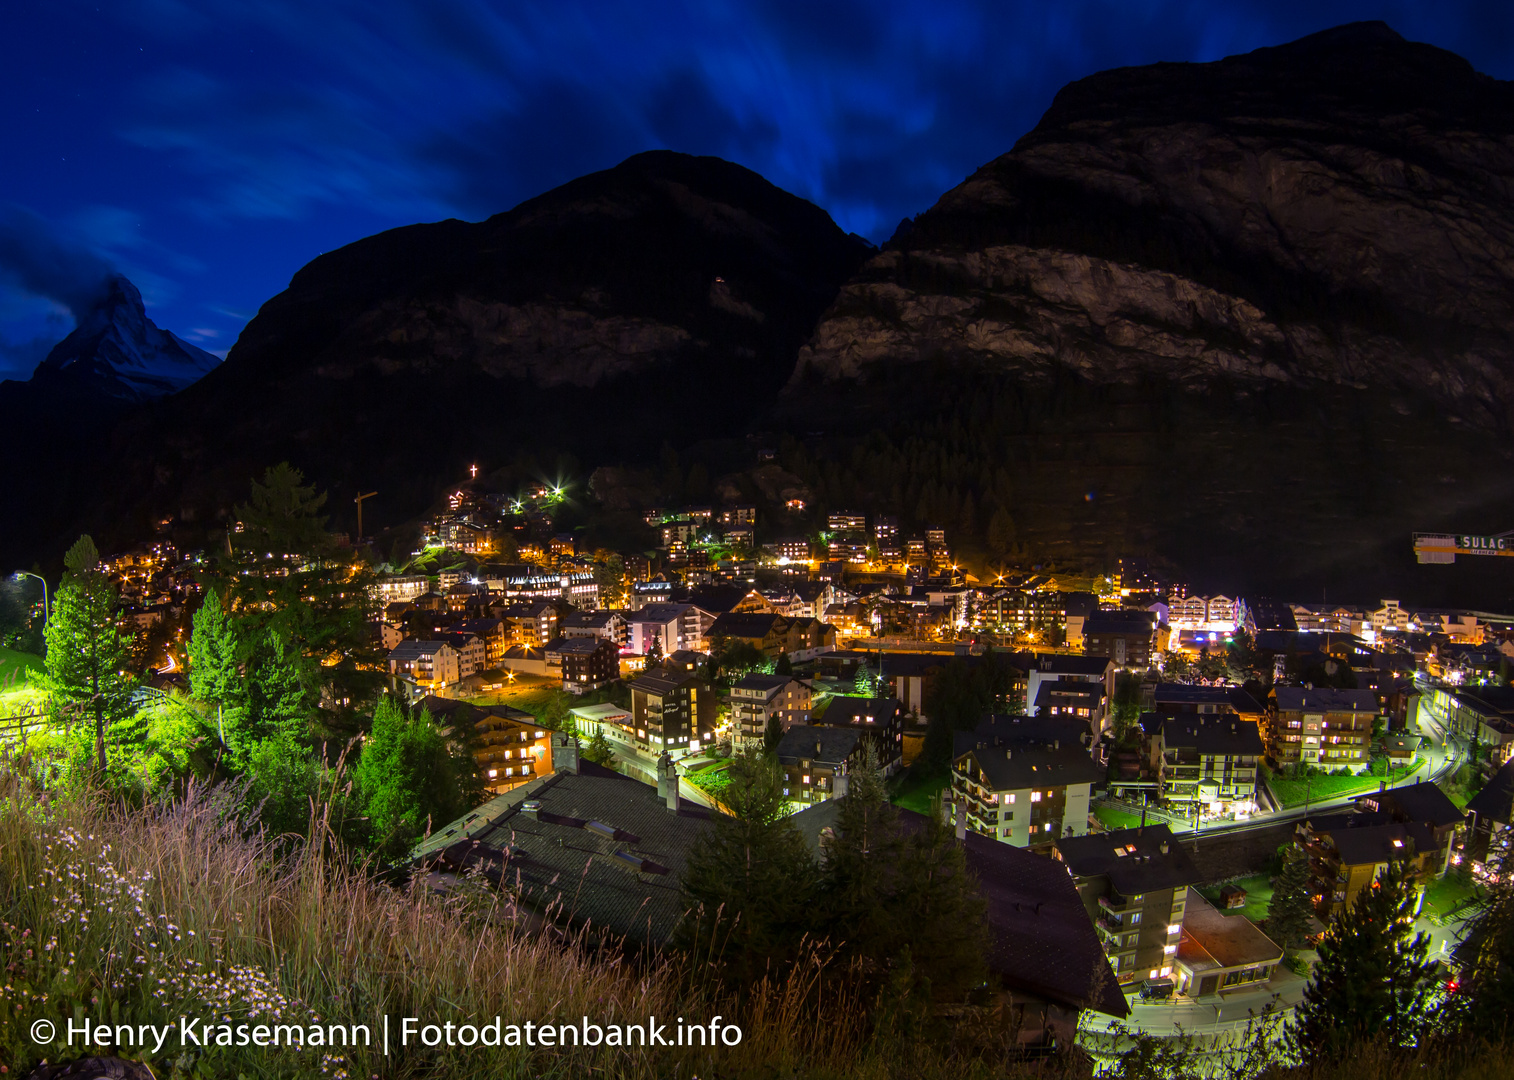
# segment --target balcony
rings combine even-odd
[[[1104,896],[1100,896],[1097,901],[1100,908],[1117,916],[1122,914],[1131,907],[1129,901],[1123,898]]]
[[[1122,921],[1118,918],[1113,918],[1107,915],[1102,915],[1096,921],[1096,926],[1101,930],[1107,933],[1113,934],[1122,933],[1125,929]]]

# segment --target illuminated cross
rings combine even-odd
[[[476,478],[478,467],[475,463],[474,465],[470,466],[470,473],[472,478]]]

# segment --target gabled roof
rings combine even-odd
[[[668,602],[661,602],[646,605],[626,616],[628,623],[645,623],[666,624],[681,618],[693,605]]]
[[[1433,837],[1426,827],[1410,823],[1387,822],[1383,824],[1350,828],[1337,828],[1327,832],[1344,865],[1359,865],[1383,863],[1434,848]]]
[[[733,689],[757,690],[766,693],[781,689],[790,683],[797,681],[793,676],[757,674],[749,674],[733,684]]]
[[[1128,897],[1170,888],[1178,888],[1199,883],[1203,879],[1189,854],[1176,840],[1166,824],[1157,824],[1105,833],[1063,838],[1055,842],[1054,850],[1076,876],[1087,878],[1106,876],[1117,892]]]
[[[707,633],[708,637],[764,638],[789,621],[784,616],[774,613],[740,612],[724,612],[716,618]]]
[[[892,697],[864,698],[844,696],[838,696],[830,699],[823,715],[816,723],[828,726],[840,726],[847,725],[864,727],[889,724],[895,721],[902,711],[902,704]]]
[[[1042,745],[1060,742],[1063,746],[1086,745],[1093,736],[1086,719],[1044,714],[1034,716],[997,714],[986,717],[972,731],[959,731],[954,734],[953,761],[974,749],[1035,744]]]
[[[544,646],[543,652],[577,655],[591,655],[602,649],[616,649],[615,645],[607,639],[594,636],[582,636],[580,637],[557,637]]]
[[[1352,800],[1360,806],[1366,804],[1369,809],[1386,811],[1403,820],[1428,824],[1436,828],[1462,823],[1465,816],[1438,785],[1428,780],[1414,784],[1359,796]]]
[[[646,671],[629,684],[632,692],[641,692],[661,697],[675,692],[688,683],[697,679],[697,672],[674,670],[658,667]]]
[[[1219,714],[1194,714],[1184,713],[1168,719],[1162,724],[1162,737],[1164,747],[1196,750],[1200,755],[1231,756],[1261,756],[1264,752],[1263,741],[1256,722],[1242,717]]]
[[[1494,775],[1479,793],[1467,802],[1466,810],[1477,815],[1479,822],[1496,822],[1505,826],[1514,821],[1514,758],[1510,758]]]
[[[1043,674],[1058,675],[1104,676],[1112,661],[1105,657],[1067,655],[1063,654],[1038,654],[1035,658],[1035,670]]]
[[[1369,690],[1319,688],[1277,687],[1272,691],[1279,710],[1294,711],[1317,709],[1323,711],[1340,711],[1377,712],[1379,708],[1375,694]]]
[[[1034,704],[1039,709],[1054,703],[1071,703],[1096,709],[1104,698],[1105,692],[1103,684],[1099,682],[1086,682],[1075,680],[1047,680],[1038,686]]]
[[[970,749],[953,762],[959,764],[964,756],[983,773],[983,784],[996,792],[1102,783],[1107,778],[1107,769],[1094,761],[1083,743],[1054,740],[1050,743],[1027,743]]]
[[[453,869],[475,864],[496,880],[506,879],[523,903],[542,913],[554,908],[556,916],[575,925],[587,925],[641,944],[660,945],[667,941],[687,906],[680,883],[689,849],[715,812],[684,802],[675,814],[651,786],[583,761],[579,773],[557,773],[501,795],[435,833],[415,850],[417,859],[439,859]],[[537,800],[541,809],[530,813],[521,808],[526,799]]]
[[[1072,1008],[1092,1008],[1115,1017],[1129,1016],[1129,1009],[1070,876],[1055,860],[970,832],[963,842],[966,862],[986,900],[991,942],[987,959],[991,971],[999,977],[1004,986]],[[790,818],[816,852],[820,851],[825,830],[838,828],[843,799],[819,803]],[[899,811],[905,829],[912,831],[926,828],[926,818],[911,811]]]
[[[424,640],[410,639],[401,642],[388,654],[389,659],[396,660],[416,659],[436,654],[442,648],[452,648],[448,642],[440,640]]]
[[[812,760],[823,764],[838,765],[845,761],[856,751],[861,734],[853,727],[822,727],[798,725],[788,731],[778,745],[776,755],[779,761],[785,764],[793,764],[803,760]]]

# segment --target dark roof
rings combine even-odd
[[[1060,654],[1037,654],[1035,658],[1033,670],[1039,671],[1045,674],[1064,675],[1091,675],[1104,676],[1112,661],[1107,657],[1079,656]]]
[[[443,646],[451,647],[450,643],[440,640],[428,640],[408,639],[401,642],[392,649],[388,655],[390,659],[417,658],[434,654]]]
[[[1033,743],[969,749],[960,757],[969,757],[983,773],[985,785],[996,791],[1009,791],[1046,787],[1101,783],[1106,779],[1107,770],[1092,760],[1086,747],[1080,742],[1064,742],[1058,747],[1054,741],[1052,745]]]
[[[485,717],[498,717],[540,727],[539,723],[533,714],[507,705],[475,705],[459,699],[428,695],[420,699],[419,705],[428,711],[433,718],[451,720],[459,719],[475,723]]]
[[[793,676],[756,674],[749,674],[733,684],[733,688],[760,690],[765,692],[781,688],[792,682],[796,681]]]
[[[1344,864],[1355,865],[1382,863],[1411,854],[1411,849],[1421,852],[1434,847],[1433,837],[1427,828],[1411,823],[1388,822],[1364,827],[1338,828],[1330,830],[1328,834]]]
[[[1168,747],[1196,749],[1200,755],[1259,756],[1264,753],[1264,745],[1256,722],[1241,717],[1209,714],[1180,714],[1167,720],[1162,726],[1163,744]]]
[[[1438,785],[1427,780],[1408,786],[1393,788],[1356,797],[1353,801],[1360,805],[1364,803],[1372,804],[1372,808],[1391,813],[1397,819],[1429,824],[1437,828],[1461,823],[1465,816]]]
[[[1514,758],[1510,758],[1494,775],[1479,793],[1471,798],[1465,809],[1470,813],[1476,813],[1480,822],[1489,821],[1507,825],[1514,821]]]
[[[1064,746],[1086,745],[1092,734],[1088,723],[1084,719],[1072,717],[1041,715],[1035,717],[1012,715],[993,715],[980,722],[972,731],[959,731],[954,734],[953,761],[980,746],[986,748],[1008,745],[1045,744],[1060,741]]]
[[[490,801],[429,838],[416,850],[417,857],[434,858],[445,852],[448,865],[460,866],[479,859],[509,881],[525,903],[541,912],[556,904],[561,917],[642,943],[661,944],[668,939],[686,907],[680,881],[690,846],[712,817],[712,811],[684,802],[674,814],[654,788],[585,761],[579,774],[558,773],[515,789]],[[540,801],[540,812],[525,812],[519,808],[527,798]]]
[[[593,636],[583,637],[558,637],[544,646],[544,652],[571,654],[591,655],[603,648],[616,649],[615,645],[607,639]]]
[[[674,692],[698,676],[695,672],[658,667],[647,670],[630,684],[630,690],[644,692],[661,696]]]
[[[824,727],[797,725],[788,731],[778,745],[776,755],[779,761],[785,764],[796,763],[803,759],[816,761],[826,764],[838,765],[846,760],[857,749],[860,733],[854,727]]]
[[[1103,699],[1105,692],[1103,684],[1098,682],[1086,682],[1074,680],[1050,680],[1039,684],[1034,703],[1038,710],[1042,707],[1057,703],[1057,699],[1061,699],[1065,702],[1096,707]]]
[[[992,941],[987,962],[1006,987],[1074,1008],[1092,1008],[1118,1018],[1129,1015],[1129,1007],[1108,964],[1095,931],[1069,874],[1055,860],[970,832],[963,843],[968,869],[975,875],[988,906],[987,914]],[[820,851],[823,830],[836,828],[844,800],[829,800],[802,811],[790,819],[816,851]],[[925,828],[926,818],[909,810],[900,810],[900,819],[907,831]]]
[[[690,609],[691,605],[678,603],[662,602],[646,605],[637,611],[630,613],[626,616],[628,623],[656,623],[665,624],[681,617]]]
[[[894,698],[866,698],[838,696],[831,698],[821,719],[815,723],[830,726],[852,725],[865,727],[871,724],[878,725],[892,723],[902,711],[902,704]]]
[[[707,637],[712,638],[721,636],[743,638],[763,638],[773,631],[774,626],[786,620],[784,616],[774,613],[742,612],[731,612],[727,611],[717,616],[707,633]]]
[[[1171,888],[1175,889],[1198,883],[1203,878],[1189,854],[1176,840],[1166,824],[1157,824],[1105,833],[1063,838],[1055,842],[1054,850],[1076,876],[1086,878],[1106,876],[1115,890],[1124,897]]]
[[[620,617],[618,612],[611,610],[601,610],[589,612],[575,610],[564,615],[559,621],[560,628],[567,629],[602,629],[609,626],[613,620]]]
[[[1371,690],[1283,687],[1276,687],[1273,692],[1279,710],[1296,711],[1310,709],[1318,709],[1324,711],[1357,711],[1378,712],[1378,703],[1375,694]]]
[[[1085,638],[1091,633],[1124,633],[1149,634],[1153,631],[1156,620],[1154,612],[1128,610],[1109,611],[1101,610],[1089,613],[1083,625],[1083,633]]]
[[[1264,708],[1241,687],[1229,686],[1201,686],[1171,683],[1163,683],[1155,686],[1154,701],[1159,710],[1165,705],[1177,706],[1210,704],[1224,706],[1242,714],[1260,714]]]

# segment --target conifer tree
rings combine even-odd
[[[1313,912],[1308,887],[1311,875],[1307,855],[1298,847],[1289,844],[1283,855],[1283,860],[1273,894],[1268,904],[1267,929],[1269,935],[1290,955],[1304,944]]]
[[[921,828],[905,829],[899,811],[888,800],[874,745],[869,740],[848,776],[848,786],[833,834],[823,842],[823,902],[826,926],[833,940],[844,941],[846,951],[862,960],[878,982],[886,981],[896,960],[907,952],[912,958],[911,978],[942,998],[954,998],[986,977],[987,908],[966,866],[964,855],[936,807]]]
[[[188,649],[190,689],[194,697],[204,702],[225,707],[233,706],[241,698],[243,687],[238,655],[240,644],[235,624],[225,609],[217,590],[210,588],[200,609],[195,612]]]
[[[782,723],[777,715],[773,714],[768,717],[764,733],[764,753],[768,755],[774,755],[785,734]]]
[[[1383,869],[1373,883],[1358,894],[1347,909],[1336,914],[1319,946],[1319,960],[1295,1016],[1294,1036],[1303,1053],[1336,1058],[1354,1044],[1370,1040],[1385,1040],[1390,1047],[1411,1047],[1427,1022],[1426,1006],[1435,967],[1427,958],[1428,938],[1413,931],[1416,894],[1408,864],[1396,860]]]
[[[595,733],[586,745],[582,754],[583,759],[606,768],[615,769],[616,765],[613,748],[602,729],[596,729]]]
[[[1445,1018],[1445,1027],[1455,1033],[1495,1041],[1507,1036],[1514,1021],[1514,877],[1514,852],[1508,840],[1496,835],[1486,863],[1490,871],[1488,891],[1466,927],[1463,939],[1472,950],[1472,961],[1451,1001],[1450,1015]]]
[[[45,685],[55,711],[77,710],[93,724],[95,765],[103,777],[107,767],[106,733],[131,717],[130,697],[135,681],[125,672],[130,645],[118,621],[116,590],[99,567],[100,557],[90,536],[81,536],[65,556],[66,573],[56,595],[46,630]]]
[[[778,675],[789,676],[793,674],[792,662],[788,653],[786,652],[780,654],[775,665],[774,673]]]
[[[730,783],[720,796],[731,814],[717,816],[689,852],[682,886],[693,905],[680,927],[677,938],[701,963],[716,959],[730,982],[739,986],[770,973],[779,976],[794,957],[810,924],[817,870],[814,859],[802,835],[789,817],[782,770],[775,761],[753,754],[741,754],[729,766]]]
[[[379,701],[355,771],[355,783],[369,821],[374,845],[393,854],[401,854],[425,829],[444,826],[466,808],[460,804],[456,763],[440,729],[424,708],[409,712],[390,695]]]

